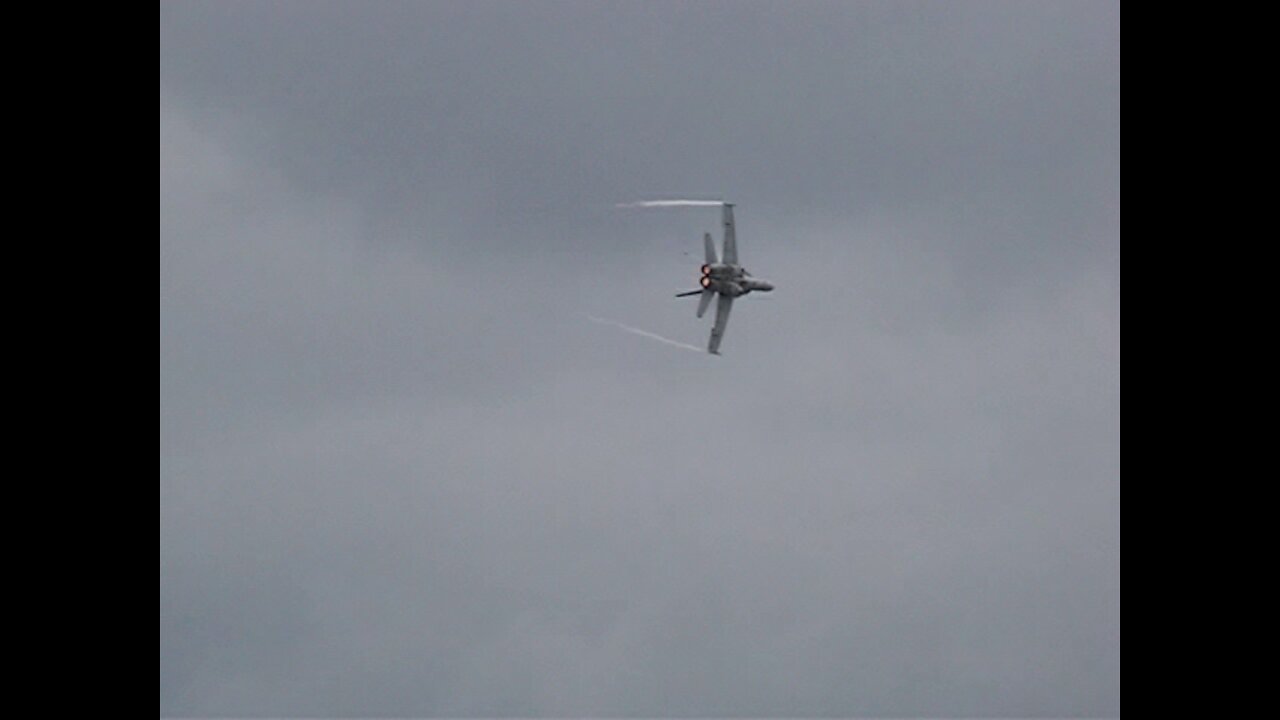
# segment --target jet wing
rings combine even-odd
[[[725,330],[734,298],[731,296],[723,294],[719,294],[718,298],[715,322],[712,330],[708,347],[708,351],[713,354],[719,354],[718,350]]]
[[[725,264],[738,265],[738,257],[736,245],[736,238],[733,214],[733,204],[728,203],[724,203],[722,210],[723,234],[723,257],[722,259]]]

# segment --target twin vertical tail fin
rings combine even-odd
[[[699,318],[703,316],[711,301],[711,300],[716,294],[715,290],[704,289],[700,298],[696,316]]]
[[[704,240],[705,262],[709,265],[715,265],[719,263],[711,234],[708,232],[704,234]],[[701,294],[699,305],[697,311],[697,317],[701,318],[704,314],[712,299],[717,293],[711,289],[704,289]]]
[[[711,289],[702,289],[677,294],[676,297],[688,297],[696,295],[700,295],[696,316],[700,318],[704,315],[712,300],[716,296],[716,291]]]
[[[705,313],[712,300],[716,294],[715,290],[707,288],[694,290],[677,294],[676,297],[688,297],[696,295],[700,295],[699,304],[697,310],[697,317],[701,318]],[[718,259],[710,233],[704,233],[705,262],[709,265],[714,265],[718,263]]]

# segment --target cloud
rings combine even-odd
[[[1119,334],[1118,111],[1118,19],[1112,5],[969,6],[920,12],[859,6],[691,5],[672,23],[669,7],[407,5],[351,13],[342,6],[261,5],[244,14],[213,5],[164,5],[161,15],[161,713],[167,715],[631,716],[1112,715],[1119,709]],[[616,198],[653,197],[652,188],[711,188],[735,200],[742,261],[786,291],[741,301],[720,362],[606,334],[580,318],[637,318],[625,331],[697,349],[707,329],[671,291],[695,277],[707,212],[618,213]]]

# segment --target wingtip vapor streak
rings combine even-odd
[[[677,294],[676,297],[700,296],[696,317],[702,318],[713,298],[717,298],[716,315],[708,345],[708,353],[719,355],[719,348],[734,300],[753,291],[769,292],[774,289],[773,284],[753,277],[739,264],[733,213],[733,203],[722,203],[723,245],[721,256],[717,258],[715,246],[710,233],[704,233],[705,262],[701,267],[701,289]]]

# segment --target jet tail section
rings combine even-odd
[[[701,291],[701,295],[697,311],[697,317],[702,318],[712,299],[716,294],[715,290],[705,289]]]
[[[707,264],[714,265],[718,263],[718,259],[712,238],[710,233],[705,233],[704,236],[705,261]]]

